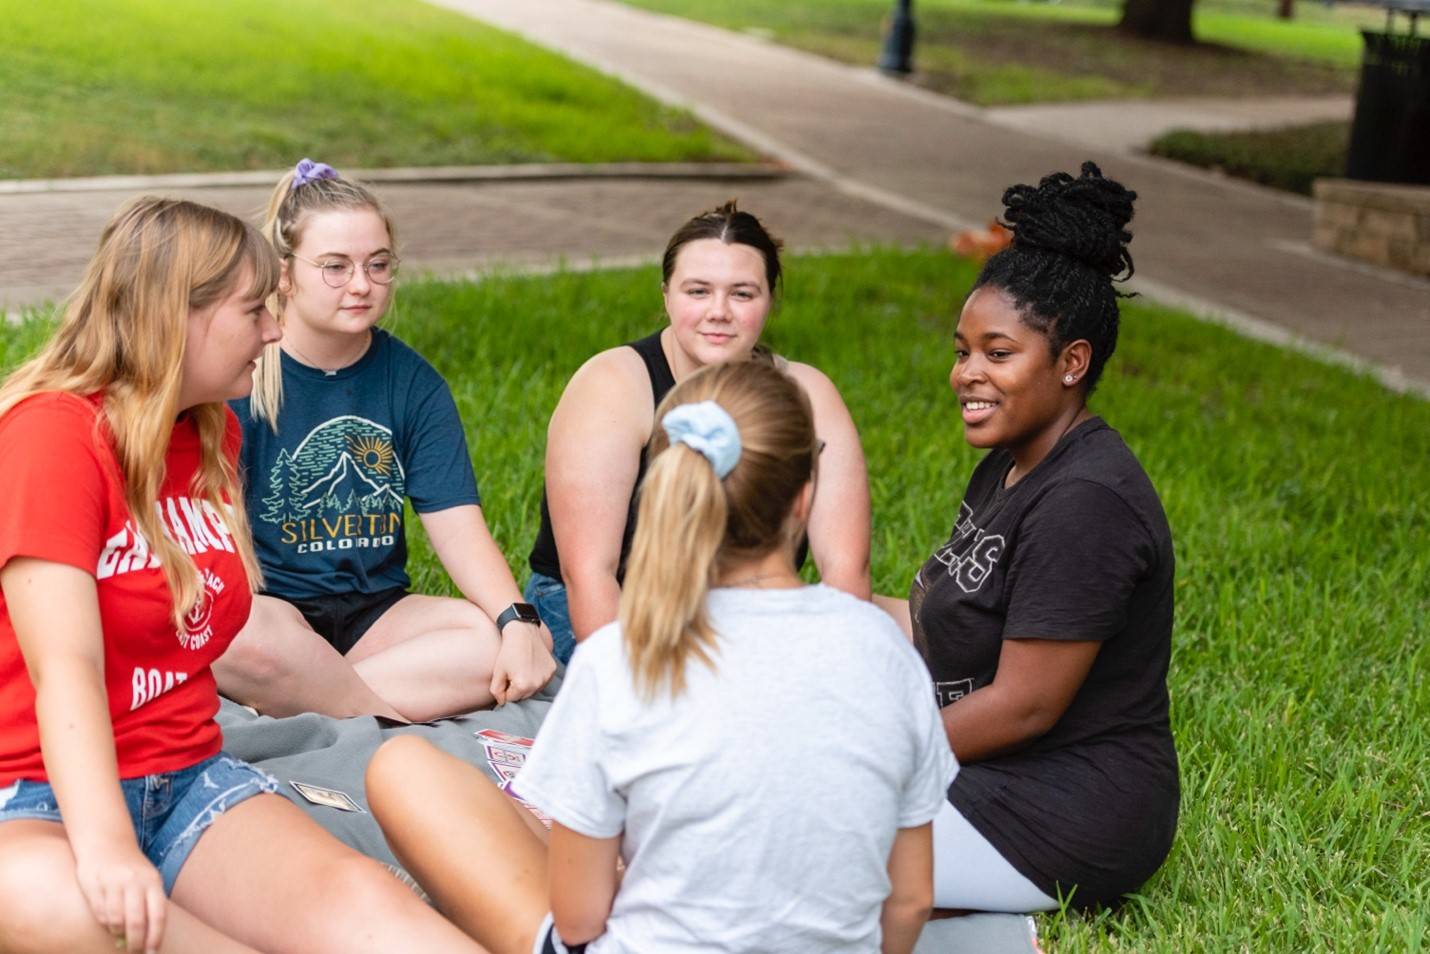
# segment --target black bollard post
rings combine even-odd
[[[911,9],[913,0],[896,0],[896,6],[890,17],[882,51],[877,66],[883,73],[905,77],[913,71],[912,56],[915,34],[915,26]]]

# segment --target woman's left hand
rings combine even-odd
[[[490,691],[498,705],[527,698],[544,686],[555,672],[556,663],[551,651],[551,639],[543,627],[514,620],[504,628],[500,636],[501,644],[494,662]]]

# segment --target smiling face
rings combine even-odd
[[[674,338],[675,372],[677,379],[706,365],[748,358],[759,339],[771,305],[771,292],[767,283],[765,262],[759,250],[745,244],[729,244],[713,238],[690,241],[679,250],[672,273],[664,288],[664,299]]]
[[[978,448],[1007,447],[1025,472],[1046,454],[1082,409],[1082,394],[1076,384],[1086,370],[1087,341],[1072,342],[1054,357],[1046,335],[1024,324],[1014,303],[1002,290],[986,285],[970,295],[960,316],[955,337],[957,358],[949,380],[959,399],[967,442]]]
[[[277,341],[280,335],[277,323],[267,308],[264,299],[248,297],[253,283],[252,269],[245,266],[234,285],[233,290],[216,304],[191,311],[188,316],[179,400],[180,409],[242,397],[251,391],[255,362],[266,344]]]
[[[371,208],[334,210],[312,214],[300,223],[300,240],[292,255],[283,262],[284,321],[301,323],[300,331],[320,336],[364,335],[385,313],[390,301],[392,287],[371,281],[363,266],[377,268],[393,258],[390,235],[381,216]],[[341,288],[330,287],[323,278],[323,267],[353,265],[351,278]]]

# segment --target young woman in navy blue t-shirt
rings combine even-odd
[[[283,328],[283,343],[269,347],[260,361],[253,396],[233,405],[242,422],[246,501],[266,582],[250,621],[215,668],[223,693],[273,716],[312,710],[335,716],[370,714],[421,721],[526,697],[544,685],[555,669],[549,632],[525,602],[486,525],[460,419],[446,382],[421,356],[376,325],[389,306],[398,265],[391,223],[373,193],[324,165],[304,160],[275,189],[263,231],[280,255],[282,270],[275,311]],[[464,599],[410,593],[403,519],[410,500],[438,557]]]

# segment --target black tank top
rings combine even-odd
[[[661,330],[651,335],[626,345],[636,351],[644,363],[650,380],[653,397],[653,407],[657,407],[674,385],[675,381],[661,343]],[[557,580],[562,580],[559,557],[553,532],[546,493],[544,488],[539,512],[542,521],[528,560],[531,570]],[[628,506],[628,514],[623,533],[617,576],[618,582],[623,580],[626,562],[632,543],[636,519],[637,492],[647,466],[646,449],[643,447],[635,483]]]
[[[646,368],[652,388],[653,407],[657,407],[674,386],[675,381],[661,343],[662,331],[626,345],[639,354]],[[544,487],[540,509],[541,523],[528,560],[531,569],[553,579],[562,580],[559,558],[551,522],[546,493]],[[635,531],[639,487],[647,466],[648,443],[642,450],[635,482],[629,503],[617,571],[617,581],[622,582]],[[795,568],[803,567],[808,554],[808,539],[805,535],[800,541],[795,557]],[[758,347],[758,353],[768,356],[770,352]]]

